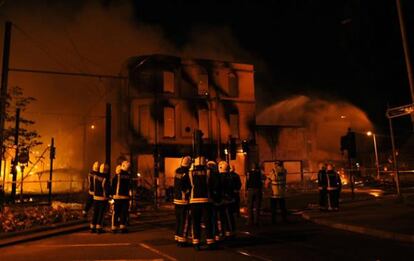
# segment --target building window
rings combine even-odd
[[[198,111],[198,121],[199,119],[198,126],[199,130],[200,130],[204,133],[203,138],[209,138],[209,111],[206,109],[202,109]]]
[[[232,97],[237,97],[238,95],[238,80],[237,76],[233,73],[229,73],[228,76],[228,86],[229,96]]]
[[[138,117],[136,125],[138,125],[138,130],[141,136],[145,138],[149,138],[150,128],[150,113],[149,106],[145,105],[142,105],[138,107]]]
[[[173,107],[164,107],[164,123],[163,127],[164,131],[164,137],[175,137],[175,108]]]
[[[204,94],[208,93],[208,75],[205,73],[201,73],[203,74],[199,74],[198,79],[198,95],[206,95]]]
[[[135,73],[136,77],[133,78],[133,83],[137,88],[137,90],[141,93],[147,93],[152,91],[151,87],[153,86],[154,78],[152,73],[150,72],[144,71],[143,71]]]
[[[169,93],[174,93],[174,73],[169,71],[164,71],[163,74],[163,91]]]
[[[233,138],[239,138],[239,115],[237,114],[230,114],[229,117],[230,133]]]

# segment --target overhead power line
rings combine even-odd
[[[127,79],[127,77],[118,75],[96,74],[88,73],[68,72],[52,71],[46,70],[26,69],[14,68],[10,68],[9,71],[25,73],[37,73],[48,74],[63,75],[79,77],[83,77],[102,78],[115,79],[122,80]]]

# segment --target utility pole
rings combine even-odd
[[[398,197],[401,197],[400,186],[399,174],[397,158],[396,153],[395,143],[394,136],[393,128],[392,123],[392,118],[388,117],[389,119],[390,134],[392,146],[393,162],[393,166],[395,173],[395,180],[396,184],[397,192]]]
[[[396,4],[398,13],[398,16],[402,41],[404,53],[405,62],[406,66],[408,79],[409,83],[411,96],[412,100],[412,103],[414,103],[414,81],[412,71],[412,66],[410,60],[410,52],[408,44],[405,25],[404,20],[404,16],[400,0],[396,0]],[[411,114],[411,119],[414,127],[414,114]]]
[[[105,161],[108,165],[108,169],[110,170],[111,164],[111,118],[112,112],[111,105],[112,104],[108,103],[106,105],[106,118],[105,125],[106,129],[105,134]]]
[[[55,158],[55,153],[56,155],[54,144],[54,138],[51,139],[50,154],[50,170],[49,175],[50,173],[48,184],[49,191],[48,198],[49,205],[51,204],[52,190],[52,185],[53,167],[53,161]]]
[[[11,169],[12,177],[12,186],[11,197],[13,202],[15,201],[17,180],[17,170],[16,168],[18,163],[19,149],[18,141],[19,139],[19,133],[20,113],[20,108],[16,108],[15,125],[15,132],[14,139],[15,155],[12,164],[12,171]]]
[[[4,129],[6,110],[6,105],[8,81],[9,62],[10,52],[11,32],[11,28],[12,24],[10,21],[6,21],[5,26],[4,41],[3,50],[2,73],[1,85],[0,96],[1,94],[0,101],[0,152],[3,157],[4,152],[4,148],[3,144],[4,138]],[[0,159],[0,171],[2,168],[2,162]],[[5,176],[5,171],[4,174]]]
[[[154,125],[155,123],[154,130],[154,149],[153,153],[154,161],[154,208],[157,209],[158,207],[158,191],[159,171],[159,145],[158,136],[159,128],[158,124],[159,118],[159,114],[160,112],[158,104],[158,88],[154,88],[154,94],[155,114]]]

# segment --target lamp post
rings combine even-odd
[[[373,138],[374,147],[376,167],[377,177],[378,181],[380,179],[379,162],[378,158],[377,145],[376,141],[376,137],[375,133],[374,133],[370,131],[366,132],[367,136],[372,136]]]

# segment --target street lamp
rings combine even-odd
[[[366,132],[367,136],[372,136],[373,138],[374,147],[375,157],[376,166],[377,176],[378,181],[380,178],[379,164],[377,148],[376,137],[375,133],[374,133],[370,131]]]

